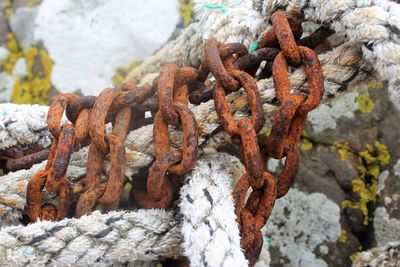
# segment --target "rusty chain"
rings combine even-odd
[[[285,195],[292,184],[299,166],[299,154],[296,147],[309,112],[320,104],[324,90],[323,74],[317,55],[313,50],[333,32],[322,27],[308,37],[301,39],[302,31],[300,22],[288,21],[283,12],[277,11],[271,17],[273,27],[261,35],[258,49],[249,54],[247,47],[239,43],[223,44],[213,40],[207,40],[204,45],[204,59],[198,69],[187,67],[180,67],[174,63],[166,63],[151,86],[138,87],[135,83],[127,82],[116,89],[107,88],[97,96],[87,96],[79,97],[73,94],[62,94],[55,97],[50,107],[48,115],[48,126],[53,138],[51,149],[35,158],[48,154],[47,166],[32,177],[28,185],[27,200],[27,213],[32,222],[38,219],[59,220],[70,215],[74,200],[71,186],[66,175],[68,165],[72,152],[84,146],[90,145],[88,154],[85,191],[76,202],[75,216],[79,217],[92,211],[97,203],[103,204],[108,211],[118,209],[121,191],[126,181],[124,140],[129,132],[142,126],[153,123],[153,137],[154,161],[148,170],[147,179],[140,181],[144,186],[134,184],[130,194],[134,205],[145,208],[168,208],[177,196],[185,175],[193,169],[197,159],[199,133],[195,116],[189,107],[189,102],[196,105],[214,98],[215,109],[224,130],[240,142],[245,172],[236,183],[233,193],[236,214],[241,234],[241,245],[251,266],[255,264],[262,248],[263,240],[260,229],[264,226],[270,215],[276,199]],[[264,115],[262,103],[256,80],[272,76],[279,106],[273,121],[272,128],[265,144],[260,144],[257,137],[264,124]],[[236,121],[225,95],[242,88],[246,92],[251,117]],[[288,76],[288,66],[296,68],[303,64],[309,86],[308,92],[292,92]],[[267,158],[286,159],[278,180],[264,168]],[[170,147],[169,126],[181,128],[182,132],[182,142],[179,148]],[[43,202],[43,189],[58,196],[57,204]],[[111,166],[108,172],[108,180],[101,179],[105,171],[103,162],[106,154],[110,157]],[[9,163],[10,167],[26,164],[27,159]],[[64,112],[71,123],[60,126]],[[106,131],[106,125],[112,122],[112,131]],[[211,74],[216,82],[205,82]],[[145,112],[151,112],[152,116],[146,119]]]

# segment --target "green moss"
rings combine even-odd
[[[374,102],[372,101],[368,92],[360,94],[356,97],[356,101],[358,105],[359,110],[364,113],[370,113],[374,108]]]
[[[19,104],[30,104],[35,103],[43,105],[47,104],[49,98],[48,93],[52,86],[51,79],[51,75],[53,64],[48,54],[45,50],[36,48],[37,47],[31,47],[26,51],[25,57],[27,68],[27,76],[17,78],[12,93],[12,102]]]
[[[193,17],[193,5],[194,7],[192,0],[179,0],[180,5],[181,5],[179,9],[179,14],[181,17],[185,26],[189,24],[191,21]]]
[[[139,61],[135,60],[129,65],[125,67],[118,68],[112,79],[114,86],[119,86],[124,80],[131,70],[132,70],[137,67],[141,64],[141,61]]]
[[[369,144],[366,145],[366,149],[358,153],[358,171],[360,176],[352,181],[353,188],[353,192],[358,195],[358,200],[346,200],[342,202],[342,208],[351,208],[360,209],[364,216],[364,224],[368,225],[370,216],[368,208],[368,204],[376,202],[376,195],[378,187],[378,181],[380,172],[382,167],[387,166],[390,162],[390,155],[386,146],[378,141],[375,141],[373,145]]]

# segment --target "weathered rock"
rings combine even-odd
[[[177,1],[165,1],[161,0],[140,2],[117,0],[107,1],[103,0],[83,1],[62,0],[58,1],[46,0],[20,0],[8,1],[0,5],[0,64],[7,71],[0,70],[0,102],[9,102],[11,98],[15,103],[32,103],[47,104],[54,92],[80,92],[87,95],[91,94],[96,95],[103,89],[119,82],[123,79],[121,73],[133,68],[167,41],[175,29],[181,18],[178,13],[179,6]],[[21,73],[17,63],[25,67],[26,71]],[[5,63],[1,64],[2,58],[6,58]],[[169,16],[161,15],[165,13]]]

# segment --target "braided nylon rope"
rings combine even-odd
[[[141,210],[134,212],[110,212],[106,214],[101,214],[97,211],[88,216],[84,216],[79,219],[66,219],[56,222],[43,221],[25,226],[12,226],[0,229],[0,266],[38,266],[42,265],[57,266],[88,266],[92,264],[99,266],[109,266],[114,263],[134,263],[138,261],[153,261],[164,257],[172,258],[180,254],[180,232],[179,223],[170,211],[156,210]]]
[[[180,201],[179,205],[183,220],[182,227],[184,255],[190,259],[191,266],[247,266],[247,262],[240,247],[240,241],[238,228],[235,219],[233,204],[229,182],[230,177],[226,175],[226,165],[234,164],[236,162],[241,165],[239,161],[233,158],[225,158],[218,154],[211,154],[197,164],[196,168],[187,178],[188,182],[182,188],[180,192]]]

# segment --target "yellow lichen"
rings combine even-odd
[[[380,80],[373,80],[375,81],[371,81],[367,83],[366,84],[369,90],[370,89],[383,89],[384,87],[384,83]]]
[[[30,0],[26,3],[26,7],[27,7],[31,8],[39,4],[40,2],[40,0]]]
[[[349,257],[352,262],[354,262],[360,252],[358,251],[356,252],[355,252]]]
[[[179,0],[180,5],[181,5],[179,9],[179,14],[181,17],[185,26],[189,24],[191,22],[193,14],[193,4],[192,0]]]
[[[360,94],[356,97],[356,101],[358,105],[359,110],[364,113],[370,113],[374,108],[374,103],[371,99],[368,92]]]
[[[9,51],[10,53],[4,64],[4,69],[8,74],[12,74],[14,67],[15,63],[17,62],[19,58],[23,57],[23,53],[21,48],[15,36],[11,33],[7,33],[6,36],[7,40],[6,47]]]
[[[348,144],[348,142],[340,142],[336,141],[332,144],[332,148],[337,150],[339,155],[339,158],[342,160],[347,160],[348,156],[348,153],[351,153],[352,151]]]
[[[300,145],[300,149],[304,151],[306,151],[311,150],[313,146],[312,142],[310,142],[307,138],[303,138],[301,141]]]
[[[48,93],[52,86],[51,79],[51,75],[53,64],[48,54],[45,50],[36,48],[37,47],[32,47],[27,50],[25,57],[27,69],[27,77],[18,77],[13,88],[12,95],[12,101],[19,104],[34,103],[45,105],[49,99]]]
[[[343,243],[347,243],[348,239],[348,234],[346,230],[342,229],[340,231],[339,240],[338,238],[339,242]]]
[[[11,10],[12,4],[12,0],[3,0],[2,3],[2,7],[4,8],[5,12],[5,16],[7,20],[9,20],[11,16],[12,12],[12,8]]]
[[[368,204],[376,202],[376,195],[378,187],[378,181],[380,172],[382,167],[388,165],[390,162],[390,155],[386,146],[378,141],[375,141],[373,145],[369,144],[365,145],[366,149],[358,153],[358,170],[360,177],[352,181],[353,189],[352,189],[358,196],[358,200],[346,200],[342,202],[342,208],[351,208],[360,209],[364,216],[364,224],[368,226],[369,220],[369,215]]]
[[[122,67],[118,69],[112,79],[114,86],[118,86],[123,82],[125,78],[129,73],[132,70],[137,67],[141,64],[141,61],[134,60],[130,65],[129,65],[125,67]]]

